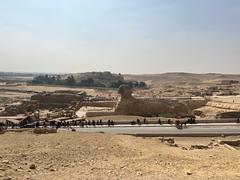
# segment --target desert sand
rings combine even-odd
[[[0,179],[97,179],[205,179],[233,179],[235,180],[240,179],[240,151],[229,150],[222,146],[217,146],[211,149],[203,150],[189,150],[190,144],[208,144],[212,138],[174,138],[179,147],[171,147],[160,142],[159,138],[146,138],[118,135],[97,134],[73,132],[65,130],[54,134],[37,135],[30,132],[10,132],[0,135]]]

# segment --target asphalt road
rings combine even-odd
[[[234,124],[225,124],[225,127],[224,125],[218,126],[219,125],[213,126],[214,125],[208,126],[201,126],[203,125],[195,126],[188,126],[187,128],[179,129],[178,129],[174,126],[129,126],[123,127],[125,126],[104,127],[100,127],[76,128],[77,131],[84,132],[101,132],[113,134],[127,134],[143,136],[196,136],[210,136],[229,135],[240,135],[240,125]]]

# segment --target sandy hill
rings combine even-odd
[[[60,179],[64,180],[73,179],[130,179],[141,179],[145,180],[152,179],[200,179],[198,180],[212,179],[216,180],[223,179],[229,179],[236,180],[240,178],[239,167],[239,152],[226,149],[224,146],[218,146],[205,150],[189,150],[192,142],[199,143],[208,144],[211,139],[201,138],[175,138],[176,142],[180,147],[170,147],[162,143],[156,138],[139,138],[130,136],[88,133],[71,132],[63,130],[55,134],[37,135],[26,132],[10,132],[0,135],[0,179]],[[29,168],[34,164],[34,168]],[[186,147],[185,151],[182,147]]]
[[[126,74],[125,73],[124,78],[128,80],[143,81],[150,83],[148,84],[153,84],[157,85],[162,84],[173,84],[171,83],[180,84],[187,84],[191,85],[204,84],[214,84],[219,83],[223,80],[235,80],[240,81],[240,75],[236,74],[220,74],[216,73],[200,74],[191,73],[173,72],[173,73],[153,74],[134,75]]]

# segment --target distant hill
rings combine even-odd
[[[144,81],[154,86],[165,84],[169,84],[184,85],[184,84],[189,85],[208,84],[215,84],[219,83],[224,80],[235,80],[240,81],[240,75],[238,74],[221,74],[215,73],[201,74],[177,72],[172,72],[174,73],[153,74],[133,75],[127,74],[123,75],[126,80],[143,81]]]
[[[187,85],[210,84],[216,84],[220,83],[224,80],[231,80],[240,81],[240,74],[225,74],[215,73],[199,74],[193,73],[177,72],[158,74],[142,74],[137,75],[127,74],[115,74],[107,71],[105,72],[95,72],[77,73],[59,74],[62,79],[66,79],[72,75],[77,83],[83,82],[87,80],[87,84],[90,79],[90,82],[98,86],[111,87],[115,83],[116,86],[121,82],[125,81],[130,82],[145,82],[151,86],[166,85]],[[26,73],[4,72],[0,72],[0,81],[4,81],[6,80],[11,81],[25,81],[29,80],[34,77],[39,76],[44,76],[44,73]],[[57,76],[57,74],[47,74],[50,76]]]

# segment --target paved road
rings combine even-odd
[[[110,127],[100,127],[92,128],[94,127],[86,128],[77,128],[76,127],[77,131],[84,132],[101,132],[115,134],[128,134],[137,135],[142,136],[140,135],[151,136],[162,136],[160,135],[167,136],[175,136],[173,135],[180,136],[218,136],[223,134],[226,135],[240,135],[240,125],[235,125],[237,124],[231,125],[227,125],[226,123],[226,126],[188,126],[187,128],[179,129],[178,129],[173,126],[143,126],[130,126],[126,127],[120,126]]]

